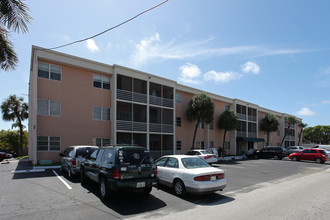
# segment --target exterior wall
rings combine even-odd
[[[37,95],[38,99],[61,101],[61,116],[48,116],[38,115],[37,120],[38,127],[37,130],[37,136],[56,136],[61,137],[61,153],[68,147],[74,145],[93,145],[93,138],[110,138],[111,130],[109,121],[92,120],[92,112],[93,106],[105,107],[111,109],[111,90],[107,90],[93,87],[93,74],[94,72],[63,65],[59,65],[62,67],[62,77],[61,81],[51,80],[38,77]],[[60,158],[58,154],[59,152],[48,152],[38,151],[38,158],[49,158],[57,162]],[[58,65],[57,63],[43,61],[43,62]]]
[[[110,138],[111,144],[117,144],[116,135],[120,132],[127,132],[117,129],[117,103],[124,101],[117,98],[117,74],[142,80],[147,82],[147,102],[141,105],[146,106],[147,126],[146,131],[126,131],[131,134],[146,134],[146,147],[150,150],[150,135],[173,135],[173,152],[177,154],[185,154],[191,147],[193,134],[197,122],[191,122],[186,119],[186,110],[191,99],[197,94],[204,92],[200,90],[178,84],[173,81],[117,65],[112,66],[56,52],[33,47],[31,60],[29,98],[29,157],[35,163],[48,158],[53,161],[60,161],[59,152],[63,152],[70,145],[95,145],[95,138]],[[215,94],[209,94],[215,104],[213,129],[209,129],[209,125],[205,123],[204,128],[197,128],[195,143],[204,141],[204,149],[209,147],[210,142],[213,142],[213,147],[218,149],[222,146],[224,131],[217,128],[218,117],[225,111],[225,105],[229,105],[236,112],[236,103],[252,109],[257,109],[256,114],[257,119],[250,119],[246,112],[246,123],[256,123],[256,134],[249,134],[247,125],[247,138],[263,138],[267,142],[267,135],[261,130],[259,125],[262,118],[268,113],[276,115],[280,121],[280,137],[277,132],[272,132],[269,145],[278,145],[284,135],[285,127],[284,118],[286,114],[275,112],[241,100],[228,98]],[[173,133],[151,132],[149,118],[150,112],[149,107],[154,107],[173,110]],[[173,88],[173,96],[165,94],[168,90],[164,91],[165,98],[174,100],[174,107],[159,106],[149,103],[150,96],[150,83],[155,83],[168,88]],[[61,116],[46,116],[37,114],[37,99],[61,101]],[[38,77],[38,62],[41,62],[61,66],[62,70],[61,81],[52,80]],[[60,151],[37,151],[37,136],[60,137]],[[226,154],[234,154],[238,153],[237,131],[227,131],[226,142],[230,142],[230,149],[226,149]],[[93,107],[111,108],[110,121],[93,120]],[[110,90],[95,88],[93,84],[93,74],[110,77]],[[264,142],[242,142],[239,146],[241,153],[251,147],[260,149],[264,146]],[[296,125],[294,141],[298,143],[300,129]],[[176,102],[175,93],[181,94],[181,103]],[[176,117],[181,117],[181,127],[176,126]],[[181,149],[176,151],[176,141],[181,141]],[[141,104],[126,100],[125,102]]]

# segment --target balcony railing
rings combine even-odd
[[[143,103],[147,103],[147,95],[145,94],[139,93],[123,90],[117,89],[117,99],[125,100],[130,101],[138,102]]]
[[[126,121],[121,120],[117,120],[117,130],[132,131],[147,131],[147,123],[143,122]]]
[[[152,132],[170,133],[173,133],[174,129],[174,126],[173,125],[161,124],[154,123],[150,123],[149,126],[149,131]]]
[[[247,132],[245,131],[237,131],[237,137],[247,137]]]
[[[253,132],[248,132],[248,137],[251,138],[257,138],[257,133]]]
[[[246,115],[244,114],[236,113],[239,119],[244,120],[246,120]]]
[[[248,115],[248,120],[251,121],[256,122],[257,121],[257,117],[256,116],[252,116]]]
[[[155,105],[167,107],[169,107],[173,108],[174,104],[172,103],[174,103],[173,99],[168,99],[150,95],[149,98],[149,103]]]
[[[294,136],[287,136],[286,135],[285,140],[289,140],[292,141],[296,139],[296,137]]]

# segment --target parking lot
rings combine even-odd
[[[146,199],[137,194],[125,193],[119,195],[113,200],[109,202],[104,202],[99,199],[98,185],[90,184],[86,187],[82,187],[78,177],[70,181],[65,174],[64,177],[58,169],[47,169],[41,172],[11,173],[17,169],[18,161],[13,161],[9,164],[0,164],[0,198],[1,202],[0,211],[0,219],[62,219],[66,218],[75,219],[108,219],[137,218],[143,216],[150,218],[165,216],[169,213],[173,214],[193,209],[197,206],[202,206],[209,207],[234,202],[237,195],[243,194],[265,186],[267,184],[275,184],[295,179],[296,178],[309,175],[326,170],[330,167],[330,163],[320,164],[313,162],[292,162],[285,158],[282,160],[252,160],[230,161],[227,163],[215,164],[213,165],[226,171],[227,185],[224,191],[202,196],[193,195],[189,195],[183,198],[176,197],[171,189],[162,186],[158,189],[154,187],[150,196]]]

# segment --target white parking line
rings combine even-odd
[[[59,176],[55,170],[52,170],[55,175],[56,175],[59,180],[60,178],[60,180],[68,189],[72,189],[72,188],[69,184],[64,181],[62,177]]]
[[[12,174],[25,173],[32,173],[41,172],[45,172],[45,169],[34,169],[32,170],[20,170],[12,171]]]

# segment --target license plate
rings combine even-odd
[[[211,176],[211,181],[215,181],[216,180],[216,176]]]
[[[137,184],[137,188],[141,188],[145,187],[145,182],[138,182]]]

